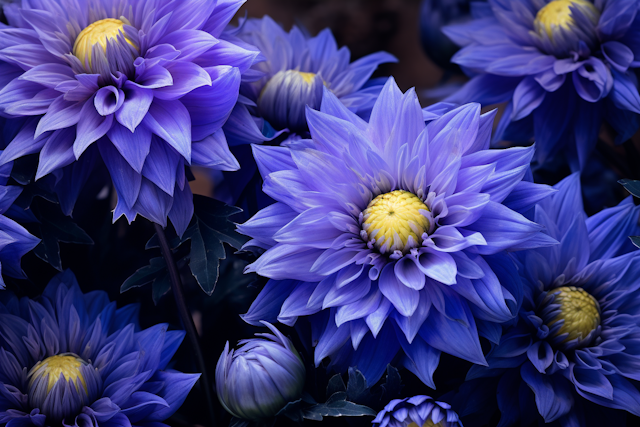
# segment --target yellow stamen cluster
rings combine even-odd
[[[421,212],[429,210],[422,200],[412,193],[404,190],[397,190],[379,195],[371,201],[363,213],[364,217],[363,229],[367,234],[369,240],[375,239],[374,247],[385,252],[399,250],[405,253],[410,249],[422,243],[422,234],[428,231],[430,226],[429,221]],[[413,244],[408,244],[411,240]]]
[[[310,84],[313,82],[316,75],[315,73],[305,72],[296,71],[302,78],[305,83]]]
[[[108,40],[116,40],[120,33],[125,34],[124,29],[125,22],[119,19],[107,18],[95,22],[84,28],[76,38],[73,48],[73,54],[84,64],[86,59],[91,67],[91,54],[93,46],[97,45],[101,46],[104,52],[106,52]],[[125,40],[131,45],[135,47],[133,43],[125,36]]]
[[[589,16],[595,16],[599,17],[600,14],[591,1],[587,0],[555,0],[550,2],[538,11],[534,23],[535,27],[539,34],[545,32],[551,39],[554,27],[561,27],[568,30],[575,23],[572,15],[571,6],[581,6],[589,10]]]
[[[425,423],[421,426],[424,427],[443,427],[443,425],[444,425],[442,421],[436,424],[430,419],[429,419],[425,421]],[[420,427],[419,425],[414,422],[413,422],[407,425],[409,426],[406,427]]]
[[[560,314],[547,325],[550,327],[560,320],[564,320],[564,323],[558,331],[557,336],[567,333],[568,335],[564,342],[567,342],[577,338],[585,338],[600,325],[600,308],[598,303],[595,298],[582,289],[571,286],[567,286],[558,288],[548,293],[546,300],[555,295],[555,303],[560,305]]]
[[[87,388],[86,383],[80,369],[83,364],[83,360],[71,353],[67,353],[49,357],[35,365],[28,374],[29,384],[30,388],[33,382],[48,375],[48,381],[47,392],[49,392],[59,380],[61,375],[67,382],[72,381],[76,384],[76,389],[79,389],[78,380],[83,386],[86,392]]]

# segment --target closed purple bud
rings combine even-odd
[[[292,131],[306,130],[307,126],[305,115],[306,106],[316,110],[320,108],[323,92],[323,79],[316,74],[294,70],[279,71],[270,79],[262,90],[258,102],[258,107],[262,116],[273,126],[278,129],[288,128]]]
[[[295,400],[302,394],[305,378],[305,367],[298,353],[290,341],[268,322],[261,322],[275,334],[255,334],[262,338],[242,340],[238,349],[230,351],[228,341],[217,363],[215,384],[218,397],[224,408],[236,417],[248,420],[257,420],[274,416],[288,403]]]

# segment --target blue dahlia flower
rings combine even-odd
[[[31,234],[23,227],[5,215],[16,199],[22,192],[22,188],[15,186],[6,186],[12,166],[12,163],[0,166],[0,273],[0,290],[5,289],[5,285],[2,275],[6,275],[17,278],[24,278],[24,274],[20,266],[20,261],[23,256],[37,246],[40,240]]]
[[[255,335],[263,338],[241,340],[239,349],[230,350],[228,341],[216,367],[216,389],[219,401],[228,412],[237,417],[247,420],[257,420],[273,417],[290,402],[299,398],[303,390],[305,379],[305,367],[298,353],[290,340],[269,323],[263,322],[274,334],[262,333]]]
[[[558,192],[536,205],[535,222],[545,225],[548,233],[560,242],[558,246],[521,252],[514,255],[520,263],[519,271],[525,284],[525,292],[518,324],[504,335],[499,344],[487,355],[488,367],[472,366],[467,379],[500,376],[497,397],[502,416],[501,426],[536,421],[529,416],[539,412],[546,422],[558,420],[562,425],[584,426],[583,408],[594,403],[605,407],[625,410],[640,416],[640,319],[640,251],[634,249],[627,236],[639,232],[638,221],[640,206],[634,206],[631,196],[616,207],[606,209],[588,218],[583,212],[579,177],[576,173],[555,185]]]
[[[47,286],[42,296],[34,300],[17,298],[9,293],[0,293],[0,424],[38,427],[59,425],[72,426],[165,426],[161,422],[173,414],[180,406],[198,378],[199,374],[185,374],[165,368],[185,336],[183,331],[168,331],[165,323],[141,331],[137,320],[138,306],[130,305],[117,309],[104,292],[98,291],[82,294],[73,273],[67,271],[56,276]]]
[[[433,388],[432,374],[443,351],[476,363],[484,364],[478,333],[497,342],[501,332],[499,324],[516,316],[522,292],[514,265],[503,252],[557,243],[541,232],[542,228],[518,213],[549,194],[552,188],[524,181],[533,152],[533,147],[518,147],[505,150],[488,150],[494,111],[481,115],[479,103],[459,107],[426,125],[414,90],[402,94],[391,77],[384,87],[367,123],[347,108],[326,88],[320,112],[307,108],[306,115],[312,139],[302,140],[288,148],[254,145],[253,151],[264,181],[264,192],[277,201],[237,228],[254,239],[246,244],[267,250],[245,270],[271,279],[243,318],[250,323],[275,320],[291,326],[299,316],[310,316],[318,332],[314,363],[318,364],[328,355],[339,372],[355,365],[373,385],[400,349],[405,353],[404,365]]]
[[[20,5],[12,4],[4,7],[10,26],[0,29],[0,115],[21,120],[22,128],[0,157],[0,164],[28,154],[39,153],[40,159],[36,178],[62,171],[72,175],[71,188],[62,189],[61,193],[77,194],[77,188],[94,167],[89,151],[97,150],[109,171],[118,195],[114,218],[124,215],[130,222],[139,214],[164,226],[168,216],[180,235],[188,224],[193,212],[192,197],[185,174],[185,167],[192,164],[221,170],[235,170],[239,165],[230,152],[221,128],[236,103],[242,74],[250,68],[259,53],[226,40],[223,30],[243,1],[178,0],[58,0],[35,2],[24,0]]]
[[[272,138],[276,131],[287,129],[291,132],[306,133],[305,107],[319,110],[324,86],[332,91],[349,110],[364,116],[368,115],[382,87],[382,83],[370,82],[370,77],[380,64],[396,61],[395,57],[385,52],[374,53],[350,63],[350,50],[346,47],[339,48],[331,32],[328,28],[311,38],[294,26],[288,33],[267,15],[261,19],[247,19],[241,23],[235,36],[249,44],[257,46],[265,60],[254,65],[252,71],[253,78],[248,77],[241,87],[242,97],[225,128],[231,143],[258,143]]]
[[[616,142],[623,142],[635,133],[639,126],[640,100],[637,78],[634,72],[640,65],[640,3],[636,0],[525,0],[521,1],[489,0],[488,4],[474,3],[472,10],[476,19],[468,23],[444,28],[445,33],[455,42],[463,47],[451,60],[462,66],[472,78],[450,101],[462,102],[475,101],[483,104],[508,103],[500,125],[502,131],[506,128],[513,138],[524,142],[535,137],[537,158],[540,163],[558,154],[563,155],[574,170],[582,169],[596,144],[602,123],[607,121],[617,132]]]
[[[447,403],[436,401],[429,396],[419,395],[410,398],[400,399],[395,399],[388,403],[373,421],[373,425],[379,427],[411,427],[415,426],[426,427],[463,427],[458,416]]]

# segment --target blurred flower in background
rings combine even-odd
[[[463,427],[458,416],[447,403],[436,401],[429,396],[419,395],[409,398],[392,400],[377,416],[373,421],[373,425],[377,427],[413,427],[417,426],[424,427]]]
[[[229,150],[221,128],[237,101],[241,75],[251,67],[259,52],[226,41],[223,30],[243,1],[216,2],[157,0],[147,2],[106,0],[74,1],[55,1],[6,5],[5,10],[10,26],[0,29],[0,115],[19,121],[21,129],[0,157],[2,164],[31,153],[40,153],[37,179],[53,172],[59,181],[63,174],[74,175],[58,192],[65,213],[70,214],[79,190],[95,165],[91,155],[81,156],[88,150],[98,150],[109,171],[119,196],[113,219],[124,215],[130,222],[139,214],[165,227],[168,215],[179,235],[185,230],[193,214],[192,194],[186,182],[185,167],[192,164],[215,169],[233,170],[240,167]]]
[[[216,367],[216,391],[220,402],[226,410],[236,417],[255,421],[275,416],[286,404],[299,398],[303,390],[305,379],[305,367],[291,341],[270,324],[262,321],[274,334],[262,333],[255,335],[262,338],[240,340],[238,349],[230,351],[228,341]]]
[[[385,52],[370,54],[351,63],[351,53],[346,46],[339,49],[330,29],[324,29],[316,36],[312,37],[296,25],[288,32],[266,15],[261,19],[242,19],[235,33],[235,37],[260,49],[262,62],[255,63],[240,87],[241,96],[224,128],[225,133],[235,156],[240,160],[241,170],[237,173],[226,174],[225,183],[218,187],[219,193],[215,196],[232,203],[239,203],[252,214],[258,211],[246,199],[256,198],[259,209],[274,202],[260,193],[261,181],[248,144],[269,141],[280,136],[280,140],[290,136],[296,137],[309,135],[304,113],[306,108],[319,109],[324,86],[333,92],[347,108],[363,117],[367,118],[384,82],[377,79],[369,80],[380,64],[396,61],[395,57]]]
[[[171,416],[181,405],[200,375],[187,374],[165,369],[185,336],[182,331],[167,331],[167,324],[161,324],[140,331],[137,305],[127,305],[117,310],[115,302],[110,302],[105,292],[98,291],[82,294],[73,274],[68,270],[54,277],[38,299],[19,299],[9,292],[0,293],[0,423],[10,425],[36,426],[51,425],[84,426],[111,425],[144,425],[160,423]]]
[[[346,46],[339,49],[330,29],[325,29],[313,38],[295,26],[288,32],[266,15],[261,19],[248,19],[241,22],[235,35],[242,40],[258,48],[265,60],[254,65],[253,70],[262,74],[257,81],[242,83],[241,92],[246,98],[241,99],[225,129],[231,141],[233,135],[240,137],[240,142],[245,144],[265,128],[264,120],[274,129],[280,131],[286,129],[290,132],[306,134],[305,106],[319,110],[324,86],[333,92],[348,109],[367,118],[384,82],[377,81],[369,82],[370,77],[380,64],[397,61],[393,56],[385,52],[374,53],[350,63],[350,50]],[[256,127],[250,136],[236,128],[234,117],[253,115]],[[268,135],[255,142],[261,142],[269,139]],[[246,123],[244,116],[240,123]]]
[[[429,58],[440,67],[448,71],[459,72],[459,68],[456,64],[451,62],[452,56],[459,50],[459,46],[452,42],[442,31],[442,27],[446,25],[463,23],[472,19],[471,12],[471,0],[423,0],[421,4],[420,15],[420,33],[422,46]]]
[[[607,209],[588,218],[583,213],[579,177],[574,173],[554,187],[559,191],[536,205],[535,218],[560,245],[516,253],[525,286],[525,294],[517,326],[505,333],[500,342],[487,356],[488,367],[473,366],[466,379],[499,376],[497,399],[502,415],[501,426],[536,421],[530,416],[538,411],[546,423],[558,420],[564,425],[584,425],[583,407],[590,405],[582,399],[610,408],[621,409],[640,416],[640,385],[637,366],[640,356],[640,324],[637,317],[640,307],[639,278],[640,272],[640,251],[631,244],[628,236],[640,232],[638,222],[640,206],[634,206],[631,196],[616,207]]]
[[[557,242],[541,232],[542,227],[519,214],[550,193],[552,188],[523,181],[528,171],[533,147],[488,151],[494,111],[481,115],[479,104],[468,104],[449,112],[425,126],[424,117],[414,91],[403,94],[390,77],[373,108],[369,124],[347,109],[330,91],[326,90],[320,112],[306,109],[311,138],[287,147],[254,146],[254,155],[265,181],[264,192],[277,201],[237,228],[253,238],[246,246],[267,250],[245,270],[271,278],[244,318],[248,323],[276,320],[291,326],[299,316],[316,315],[315,362],[317,366],[327,355],[338,372],[356,365],[371,385],[377,382],[390,360],[402,349],[405,355],[404,364],[426,384],[435,388],[432,377],[442,351],[475,363],[485,364],[478,333],[497,343],[502,330],[498,323],[507,322],[517,314],[522,291],[515,267],[503,251],[552,245]]]
[[[507,102],[495,139],[500,140],[506,128],[510,140],[519,143],[531,141],[535,136],[537,161],[542,164],[557,155],[563,156],[573,170],[582,170],[597,141],[601,126],[605,121],[617,132],[616,143],[624,142],[636,132],[639,124],[640,97],[635,69],[640,66],[640,4],[635,0],[590,1],[586,0],[529,0],[519,1],[489,0],[487,4],[476,3],[472,9],[475,20],[466,23],[447,27],[443,30],[454,42],[464,47],[452,58],[473,78],[459,91],[447,100],[461,103],[473,101],[486,105]]]

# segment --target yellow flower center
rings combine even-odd
[[[546,32],[550,39],[552,38],[553,28],[560,27],[569,30],[575,23],[572,15],[571,6],[581,6],[589,10],[588,17],[595,17],[599,18],[600,14],[591,1],[585,0],[553,0],[538,11],[535,19],[534,24],[538,33]]]
[[[29,383],[30,388],[36,380],[42,379],[48,375],[47,393],[49,393],[54,386],[60,379],[61,375],[67,382],[71,381],[75,382],[76,390],[80,390],[78,380],[83,386],[86,392],[87,388],[86,383],[81,373],[80,367],[86,363],[81,359],[75,355],[70,353],[66,353],[49,357],[35,365],[30,371],[28,375]]]
[[[312,83],[316,75],[315,73],[297,71],[297,72],[302,78],[305,83],[310,84]]]
[[[363,213],[364,217],[363,229],[367,234],[368,240],[375,239],[374,246],[383,253],[396,250],[406,253],[412,248],[422,244],[422,235],[429,230],[430,225],[428,219],[420,212],[429,210],[422,200],[412,193],[404,190],[396,190],[378,196],[371,201]]]
[[[421,426],[424,427],[444,427],[443,421],[440,422],[436,424],[435,425],[431,419],[429,419],[425,421],[425,423]],[[406,427],[420,427],[419,425],[414,422],[412,422]]]
[[[84,64],[86,60],[91,67],[91,53],[94,45],[100,45],[103,50],[106,54],[107,44],[108,40],[116,40],[119,34],[123,35],[129,45],[136,47],[126,36],[123,28],[125,24],[121,19],[107,18],[95,22],[83,29],[77,37],[73,47],[73,54]]]
[[[566,333],[569,335],[563,342],[567,342],[577,338],[584,339],[594,330],[600,325],[600,308],[598,303],[595,298],[582,289],[571,286],[567,286],[558,288],[548,293],[545,299],[548,302],[552,296],[556,296],[554,303],[560,305],[560,314],[546,325],[550,327],[561,319],[565,322],[557,332],[556,337]]]

